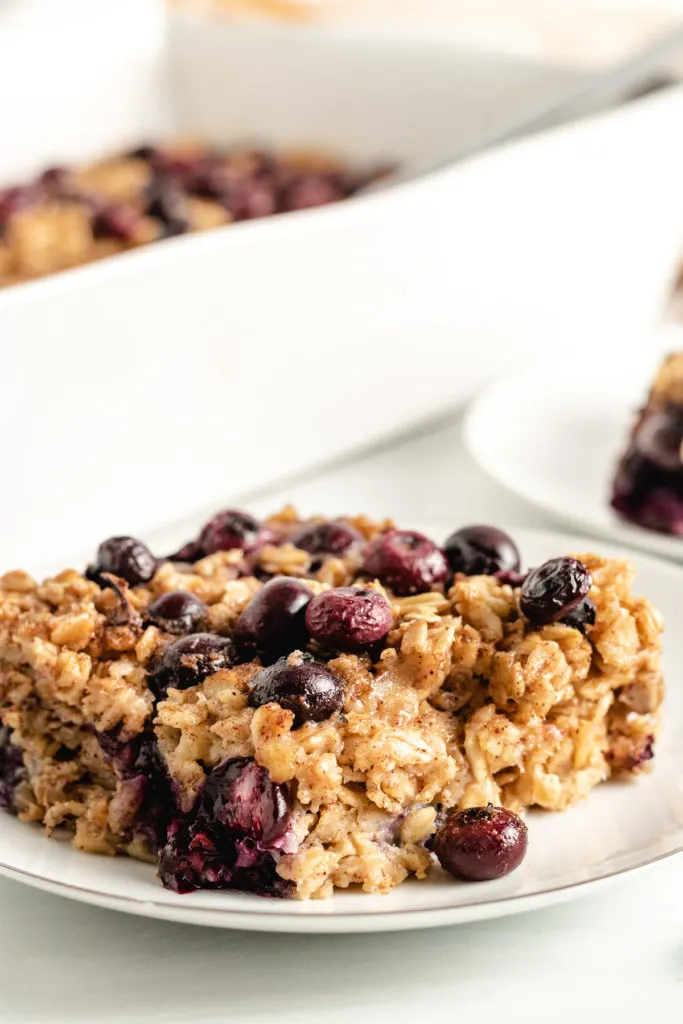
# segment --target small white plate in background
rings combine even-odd
[[[683,347],[683,328],[669,325],[651,336],[635,356],[632,349],[606,354],[596,346],[596,357],[558,355],[497,380],[478,397],[467,415],[464,430],[466,444],[476,461],[496,482],[544,512],[554,516],[585,533],[596,534],[667,557],[683,560],[683,539],[629,525],[615,514],[609,504],[611,484],[618,458],[625,447],[635,412],[644,402],[662,354]]]

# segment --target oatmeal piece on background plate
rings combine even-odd
[[[453,827],[455,810],[480,809],[463,827],[504,820],[495,808],[564,810],[614,774],[638,774],[653,757],[663,686],[660,665],[661,617],[645,598],[632,596],[633,570],[628,562],[592,554],[558,557],[524,575],[512,540],[493,528],[471,527],[458,531],[440,548],[421,535],[361,517],[303,520],[290,508],[262,522],[233,509],[219,514],[176,554],[159,560],[134,538],[108,539],[84,574],[70,569],[40,584],[18,571],[0,579],[0,804],[26,821],[42,822],[49,834],[66,832],[83,852],[137,856],[157,865],[162,882],[176,891],[231,888],[268,895],[318,898],[353,885],[371,893],[384,893],[410,876],[425,877]]]
[[[650,390],[646,404],[638,413],[631,430],[627,446],[618,464],[612,487],[611,505],[621,517],[647,529],[683,537],[683,352],[669,354],[661,363]]]

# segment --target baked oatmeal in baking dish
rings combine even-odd
[[[236,222],[330,204],[350,197],[386,173],[387,169],[358,170],[322,154],[310,152],[273,153],[252,148],[233,148],[225,152],[199,144],[176,142],[159,145],[147,145],[88,165],[54,166],[35,179],[0,190],[0,287],[71,268],[173,236],[210,229]]]
[[[614,775],[638,775],[652,760],[663,688],[660,664],[662,618],[645,598],[633,596],[630,563],[589,554],[562,554],[524,573],[512,538],[490,526],[460,528],[440,547],[419,533],[360,517],[303,520],[290,507],[262,522],[231,509],[208,521],[198,538],[168,557],[156,558],[142,542],[125,536],[106,540],[85,572],[68,570],[40,584],[19,570],[0,578],[0,802],[7,810],[55,835],[69,833],[76,848],[89,853],[128,855],[155,863],[163,884],[181,893],[199,888],[234,889],[276,896],[325,897],[352,884],[382,894],[411,876],[422,878],[439,862],[457,878],[486,879],[514,870],[524,855],[528,833],[519,815],[532,806],[561,812]]]

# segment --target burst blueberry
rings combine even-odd
[[[230,638],[211,633],[194,633],[176,640],[165,649],[158,667],[152,675],[150,680],[152,687],[158,696],[164,696],[168,688],[184,689],[201,683],[204,679],[218,671],[228,669],[238,663],[239,658],[234,642]]]

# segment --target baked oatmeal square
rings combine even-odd
[[[628,561],[584,554],[558,556],[524,573],[512,538],[491,527],[465,527],[438,546],[421,534],[361,516],[304,519],[289,507],[261,522],[235,509],[220,513],[177,553],[159,559],[135,538],[109,538],[85,572],[68,570],[40,584],[18,570],[0,579],[0,802],[7,810],[54,833],[66,831],[83,852],[136,857],[156,864],[162,883],[173,890],[235,889],[273,896],[320,898],[354,885],[369,893],[385,893],[411,876],[424,879],[439,862],[457,878],[486,879],[512,871],[524,856],[528,834],[520,816],[530,807],[562,812],[612,776],[640,774],[653,758],[663,692],[660,658],[662,618],[646,599],[633,594],[633,570]]]

